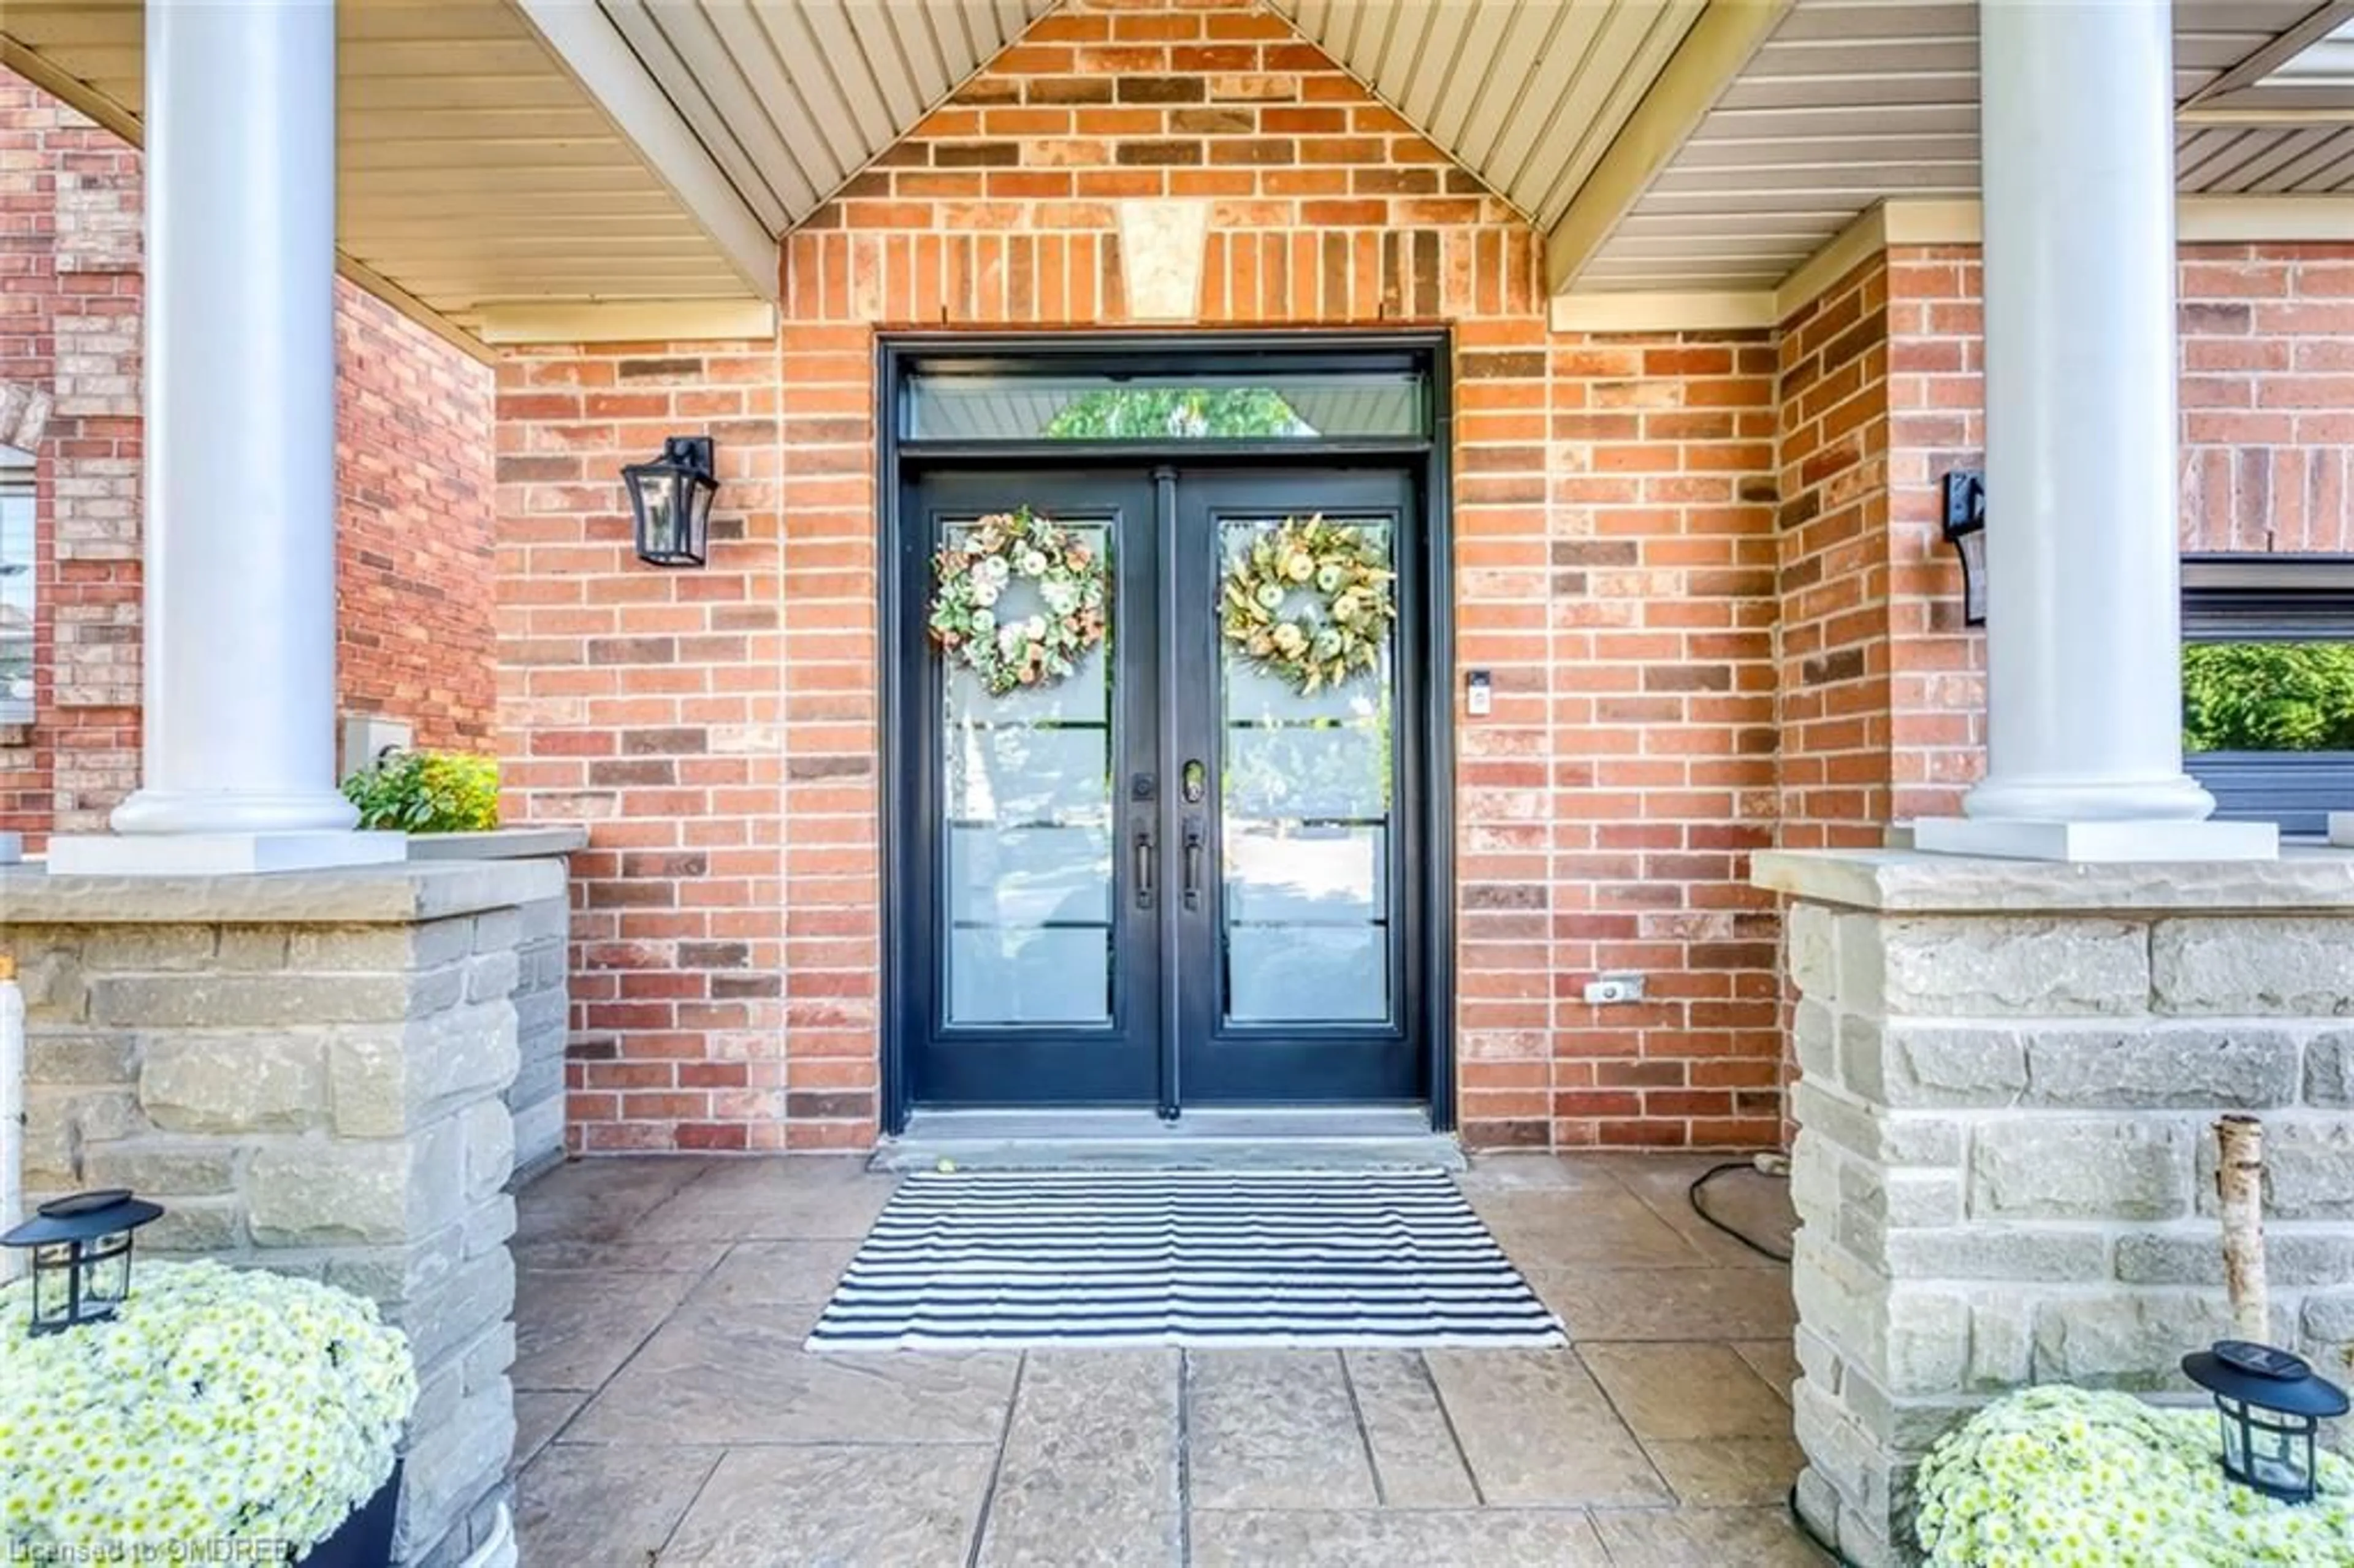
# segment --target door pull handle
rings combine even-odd
[[[1204,842],[1204,827],[1198,819],[1189,819],[1185,824],[1183,842],[1183,904],[1188,910],[1198,908],[1201,885],[1202,860]]]
[[[1149,909],[1152,906],[1154,887],[1154,846],[1152,834],[1148,829],[1137,832],[1134,842],[1134,878],[1138,908]]]

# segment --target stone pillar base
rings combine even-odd
[[[0,871],[0,949],[16,958],[27,1007],[26,1186],[36,1198],[87,1186],[130,1186],[166,1206],[142,1248],[303,1274],[373,1297],[409,1335],[421,1388],[408,1430],[398,1562],[424,1568],[457,1563],[493,1524],[506,1490],[514,1421],[507,1370],[513,1359],[514,1120],[502,1098],[514,1080],[526,912],[563,907],[564,865],[557,860],[391,865],[325,873],[125,879]]]
[[[2354,1340],[2354,853],[2290,850],[2273,862],[2064,866],[1883,851],[1758,854],[1754,880],[1790,897],[1787,956],[1796,987],[1793,1198],[1801,1221],[1792,1267],[1801,1378],[1793,1392],[1796,1433],[1808,1461],[1798,1500],[1808,1520],[1863,1568],[1914,1562],[1914,1473],[1935,1441],[1978,1404],[2019,1384],[2051,1382],[2187,1395],[2179,1357],[2228,1334],[2210,1126],[2222,1111],[2249,1111],[2265,1121],[2274,1341],[2330,1367]]]

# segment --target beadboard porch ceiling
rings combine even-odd
[[[508,0],[349,0],[338,7],[339,249],[345,274],[440,329],[477,335],[509,304],[598,300],[695,301],[756,307],[775,288],[774,231],[716,210],[697,210],[691,180],[652,163]],[[140,0],[6,0],[0,4],[0,61],[134,142],[143,98],[143,7]]]
[[[1879,201],[1976,197],[1978,185],[1978,82],[1976,0],[1795,0],[1617,221],[1579,253],[1554,252],[1555,282],[1575,292],[1768,290],[1780,283]],[[2302,0],[2175,0],[2179,186],[2185,195],[2340,199],[2354,192],[2354,79],[2330,37],[2354,17],[2354,5]]]
[[[346,274],[469,345],[539,337],[728,335],[764,330],[778,283],[777,241],[1063,0],[339,0],[339,239]],[[1770,296],[1881,202],[1977,194],[1976,0],[1260,0],[1480,178],[1546,235],[1551,284],[1564,296]],[[2176,0],[2181,185],[2199,196],[2354,202],[2354,0]],[[143,0],[0,0],[0,60],[134,139],[142,94]]]

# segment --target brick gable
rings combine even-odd
[[[574,1136],[586,1148],[858,1146],[875,1129],[879,923],[873,334],[890,328],[1087,328],[1123,321],[1116,202],[1133,196],[1211,200],[1202,326],[1448,323],[1456,335],[1456,588],[1460,662],[1494,673],[1494,715],[1458,723],[1458,1104],[1477,1144],[1739,1143],[1772,1138],[1777,1113],[1771,911],[1741,880],[1772,821],[1773,352],[1769,339],[1592,338],[1548,332],[1535,237],[1516,215],[1278,20],[1244,3],[1074,4],[1046,17],[784,243],[784,332],[765,366],[754,346],[644,345],[643,363],[675,363],[657,391],[636,394],[626,357],[552,350],[516,355],[502,381],[503,646],[521,810],[591,820]],[[687,387],[774,398],[781,460],[711,571],[664,575],[629,567],[612,469],[693,420]],[[617,673],[661,677],[631,700],[655,725],[705,694],[779,715],[780,822],[758,792],[656,782],[665,759],[616,751]],[[688,591],[748,616],[781,607],[777,662],[703,643],[710,607],[675,602]],[[681,875],[663,857],[687,838],[725,839],[782,882]],[[1652,1000],[1637,1009],[1594,1010],[1578,994],[1584,975],[1609,966],[1649,970]],[[776,1001],[720,996],[719,984],[781,989]]]

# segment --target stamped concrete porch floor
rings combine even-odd
[[[1788,1524],[1782,1501],[1800,1463],[1790,1436],[1791,1319],[1787,1273],[1705,1226],[1684,1204],[1684,1185],[1707,1161],[1685,1158],[1509,1156],[1479,1160],[1461,1181],[1500,1243],[1571,1330],[1573,1351],[1102,1351],[809,1356],[801,1340],[892,1184],[854,1160],[608,1160],[565,1166],[530,1187],[520,1201],[516,1452],[525,1568],[952,1568],[1014,1564],[1225,1568],[1808,1568],[1825,1562]],[[1777,1185],[1741,1173],[1711,1191],[1713,1209],[1784,1241],[1791,1221]]]

